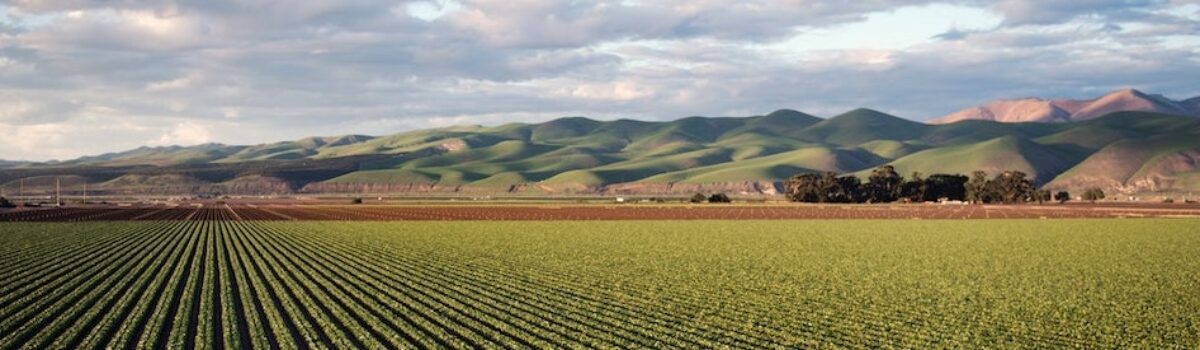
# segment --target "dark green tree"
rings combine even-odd
[[[1099,188],[1090,188],[1085,191],[1083,195],[1082,194],[1083,199],[1089,201],[1093,203],[1098,200],[1103,200],[1106,196],[1103,190]]]
[[[919,172],[913,172],[909,180],[903,182],[901,186],[900,197],[910,202],[922,202],[930,200],[927,196],[928,189],[926,181]]]
[[[822,178],[822,182],[825,186],[825,195],[824,193],[825,202],[838,203],[855,203],[861,201],[861,180],[854,176],[847,176],[837,177],[833,172],[826,172]]]
[[[1065,203],[1071,199],[1069,192],[1065,191],[1060,191],[1054,194],[1054,200],[1058,201],[1061,205],[1061,203]]]
[[[965,189],[966,184],[969,180],[967,176],[960,175],[934,174],[925,179],[925,183],[926,191],[925,200],[932,201],[944,200],[962,201],[966,200]]]
[[[695,193],[697,194],[692,195],[689,200],[692,203],[702,203],[705,201],[707,197],[703,194],[699,193]]]
[[[993,197],[993,200],[1008,203],[1024,202],[1032,199],[1034,188],[1032,181],[1028,179],[1026,174],[1020,171],[1005,171],[997,175],[989,184],[988,189],[989,195]]]
[[[896,172],[894,167],[890,165],[883,165],[873,170],[864,187],[865,200],[874,203],[879,203],[894,202],[900,197],[901,189],[904,179]]]
[[[730,197],[723,193],[717,193],[708,197],[708,203],[731,203],[732,201]]]
[[[990,197],[988,195],[989,181],[987,177],[987,173],[983,171],[975,171],[964,187],[966,200],[972,203],[983,203],[989,201]]]
[[[822,175],[813,173],[807,173],[794,176],[786,183],[785,187],[787,196],[793,201],[813,203],[820,202],[821,198],[820,194],[823,186],[821,185]]]
[[[0,208],[12,208],[16,207],[15,205],[6,198],[4,197],[0,197]]]
[[[836,173],[829,172],[818,174],[809,173],[795,176],[786,183],[786,193],[789,199],[799,202],[818,203],[851,203],[861,201],[861,182],[857,177],[851,176],[838,177]]]
[[[1034,190],[1032,195],[1034,201],[1038,202],[1039,204],[1043,204],[1047,202],[1052,200],[1052,195],[1051,191],[1043,189],[1037,189],[1039,190]]]

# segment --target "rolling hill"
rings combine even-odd
[[[1144,93],[1134,89],[1125,89],[1111,92],[1098,98],[1090,100],[1050,100],[1038,98],[1031,98],[993,101],[981,106],[968,108],[933,120],[933,124],[944,124],[967,120],[985,120],[1003,122],[1064,122],[1088,120],[1116,112],[1129,111],[1151,112],[1165,114],[1200,117],[1200,97],[1179,101],[1172,100],[1161,95]]]
[[[514,123],[491,127],[469,126],[422,130],[374,137],[359,135],[320,137],[252,146],[203,145],[144,148],[54,163],[16,164],[0,171],[0,185],[11,194],[24,178],[30,191],[46,190],[48,177],[70,177],[72,189],[86,182],[95,193],[233,193],[420,192],[649,193],[696,191],[773,192],[780,182],[800,172],[830,172],[864,174],[883,163],[896,166],[903,174],[966,173],[977,171],[1023,170],[1048,188],[1075,190],[1095,186],[1126,193],[1200,191],[1200,118],[1145,112],[1119,112],[1081,121],[1057,123],[1006,123],[983,120],[967,120],[944,124],[923,124],[869,109],[859,109],[824,119],[788,109],[753,117],[692,117],[663,122],[628,120],[599,121],[576,116],[536,124]]]

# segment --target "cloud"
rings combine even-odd
[[[1005,24],[1013,26],[1028,25],[1041,25],[1065,23],[1080,17],[1089,16],[1109,17],[1130,16],[1130,12],[1141,12],[1157,6],[1168,4],[1166,0],[1082,0],[1060,1],[1020,0],[1002,0],[993,7],[1005,16]]]
[[[191,145],[207,143],[211,141],[213,132],[209,126],[191,121],[185,121],[177,124],[171,129],[163,133],[156,144],[161,145]]]
[[[481,124],[547,120],[566,115],[619,118],[667,119],[690,115],[752,115],[786,107],[828,116],[865,105],[920,120],[996,98],[1025,96],[1090,97],[1111,88],[1128,86],[1182,97],[1200,94],[1191,77],[1200,76],[1200,17],[1194,1],[1083,1],[1063,2],[948,0],[841,1],[775,0],[550,1],[448,0],[393,1],[373,0],[173,0],[169,1],[93,0],[38,1],[14,0],[0,7],[0,137],[25,146],[0,148],[0,159],[50,159],[121,150],[148,144],[255,143],[342,133],[383,134],[450,123]],[[910,39],[892,43],[880,37],[892,34]],[[889,28],[889,34],[862,28]]]

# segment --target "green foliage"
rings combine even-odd
[[[969,180],[965,185],[965,196],[968,202],[979,203],[990,201],[988,187],[988,182],[987,173],[983,171],[974,171]]]
[[[52,175],[81,175],[103,181],[122,179],[104,185],[113,188],[139,187],[138,179],[151,186],[202,187],[207,183],[190,183],[196,178],[210,183],[250,175],[277,178],[297,189],[314,182],[327,182],[335,186],[362,184],[430,184],[506,190],[514,185],[543,189],[594,189],[618,183],[640,182],[697,184],[760,181],[786,181],[796,173],[853,173],[867,182],[873,203],[899,200],[900,192],[879,188],[867,178],[882,165],[890,165],[897,174],[966,174],[979,169],[991,176],[1010,170],[1023,172],[1035,185],[1071,189],[1104,186],[1135,187],[1146,179],[1165,179],[1166,191],[1200,190],[1200,167],[1179,156],[1200,150],[1200,119],[1147,113],[1117,113],[1088,121],[1058,124],[967,121],[943,125],[928,125],[861,108],[825,120],[788,109],[748,118],[715,118],[693,117],[664,122],[626,120],[598,121],[577,116],[537,124],[514,123],[493,127],[467,126],[420,130],[378,137],[355,135],[310,138],[252,146],[201,145],[186,147],[150,147],[51,164],[24,164],[18,169],[0,170],[0,182],[11,183],[21,171]],[[122,172],[111,167],[140,167],[148,165],[164,168]]]
[[[874,203],[886,203],[895,201],[901,195],[904,179],[898,174],[893,166],[889,165],[884,165],[874,169],[869,177],[864,189],[864,193],[867,201]]]
[[[731,203],[732,201],[730,197],[723,193],[717,193],[708,197],[708,203]]]
[[[924,186],[925,194],[924,201],[937,201],[941,200],[962,201],[966,200],[966,184],[969,180],[968,177],[961,175],[939,174],[934,174],[924,180]]]
[[[695,193],[697,194],[692,195],[689,200],[692,203],[702,203],[707,200],[707,197],[703,194],[699,193]]]
[[[1039,203],[1039,204],[1043,204],[1047,202],[1052,200],[1052,195],[1051,191],[1043,189],[1033,190],[1033,200]]]
[[[1128,220],[824,221],[353,222],[172,222],[41,224],[7,223],[0,238],[0,256],[8,257],[0,278],[0,343],[6,348],[376,348],[631,348],[1055,348],[1064,347],[1161,349],[1200,343],[1200,297],[1191,283],[1200,246],[1194,219]]]
[[[1066,203],[1066,202],[1071,200],[1071,197],[1068,191],[1060,191],[1054,194],[1054,200],[1055,200],[1061,203]]]
[[[1098,200],[1102,200],[1106,198],[1105,192],[1099,188],[1089,188],[1083,193],[1082,198],[1087,201],[1094,202]]]
[[[786,194],[791,200],[799,202],[822,203],[854,203],[863,200],[863,187],[860,180],[854,176],[848,176],[838,177],[834,172],[827,172],[820,174],[803,174],[795,176],[785,184]]]
[[[987,184],[987,188],[989,192],[989,197],[998,202],[1009,203],[1025,202],[1031,199],[1035,188],[1032,181],[1026,177],[1026,174],[1020,171],[1006,171],[999,174]]]

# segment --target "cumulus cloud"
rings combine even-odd
[[[185,121],[177,124],[171,129],[163,133],[157,142],[160,145],[171,145],[184,144],[189,145],[206,143],[211,141],[213,132],[208,126],[192,121]]]
[[[1072,2],[947,0],[814,1],[810,0],[664,0],[660,1],[442,0],[385,1],[381,0],[107,0],[13,1],[0,5],[0,136],[19,147],[0,148],[0,159],[49,159],[125,149],[147,144],[252,143],[339,133],[382,134],[451,123],[480,124],[547,120],[566,115],[666,119],[689,115],[751,115],[787,107],[828,116],[864,105],[920,120],[995,98],[1021,96],[1084,97],[1126,85],[1179,97],[1200,94],[1191,78],[1200,74],[1199,51],[1200,8],[1194,1],[1086,0]],[[905,13],[909,16],[942,16],[928,4],[952,4],[997,20],[981,26],[979,18],[957,18],[955,24],[909,35],[928,41],[881,47],[871,38],[836,37],[851,42],[781,45],[798,36],[843,31],[849,25],[877,20],[879,14]],[[894,28],[921,28],[925,18],[899,18]]]

